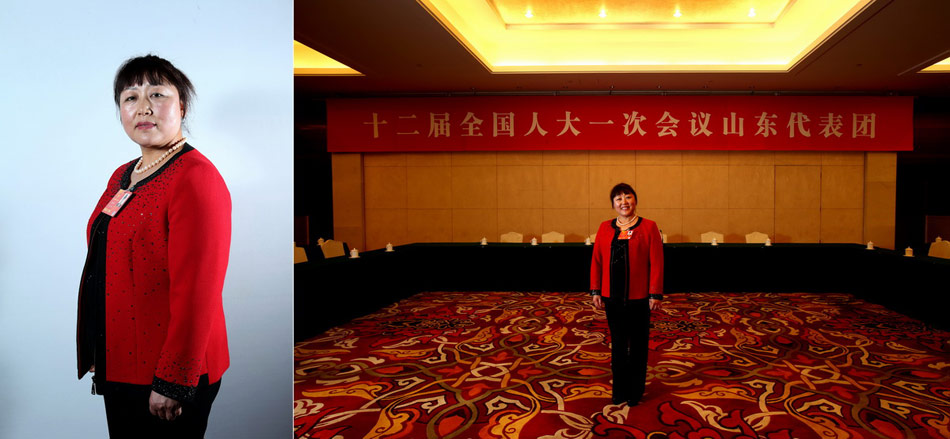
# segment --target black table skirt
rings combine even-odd
[[[393,253],[380,250],[361,253],[358,259],[334,258],[295,265],[295,339],[300,341],[421,291],[588,291],[592,247],[577,243],[529,245],[525,244],[491,243],[483,247],[477,243],[427,243],[398,246]],[[775,244],[769,247],[759,244],[683,244],[664,244],[665,292],[840,292],[849,293],[920,319],[938,328],[950,329],[950,319],[945,318],[950,290],[950,260],[925,257],[905,258],[904,253],[881,249],[869,250],[857,244]]]

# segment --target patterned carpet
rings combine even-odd
[[[935,331],[914,320],[843,294],[669,294],[663,312],[653,314],[647,392],[641,405],[610,404],[609,340],[604,313],[594,311],[584,293],[422,293],[295,346],[295,436],[299,438],[341,439],[362,438],[648,438],[652,439],[747,438],[950,438],[950,333]]]

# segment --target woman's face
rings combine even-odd
[[[620,216],[629,217],[634,215],[637,203],[633,194],[625,193],[621,193],[614,197],[613,202],[613,206]]]
[[[119,103],[120,117],[124,130],[131,139],[142,147],[164,147],[177,140],[181,137],[181,125],[184,111],[179,97],[177,88],[172,85],[154,85],[147,83],[131,86],[122,91]]]

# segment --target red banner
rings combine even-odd
[[[328,151],[333,152],[480,151],[558,150],[776,150],[889,151],[912,150],[913,120],[913,97],[757,96],[506,96],[495,97],[356,99],[333,99],[328,101]]]

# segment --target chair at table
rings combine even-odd
[[[720,233],[711,231],[701,234],[701,242],[706,243],[711,243],[715,239],[717,243],[722,243],[724,239],[724,235]]]
[[[563,243],[565,235],[556,231],[552,231],[542,235],[541,243]]]
[[[321,248],[325,259],[328,259],[334,257],[346,256],[345,244],[341,241],[332,240],[332,239],[330,240],[325,240]]]
[[[943,240],[938,236],[935,241],[936,242],[931,243],[929,247],[928,256],[933,257],[948,259],[950,259],[950,241]]]
[[[759,232],[753,232],[745,235],[746,243],[760,243],[764,244],[770,238],[767,234]]]
[[[589,236],[590,242],[593,243],[595,242],[595,240],[597,233],[595,233],[590,235]]]
[[[294,242],[294,264],[308,262],[308,260],[305,249],[301,247],[296,246],[296,242]]]
[[[523,243],[523,234],[516,232],[511,232],[500,235],[500,242],[505,243]]]

